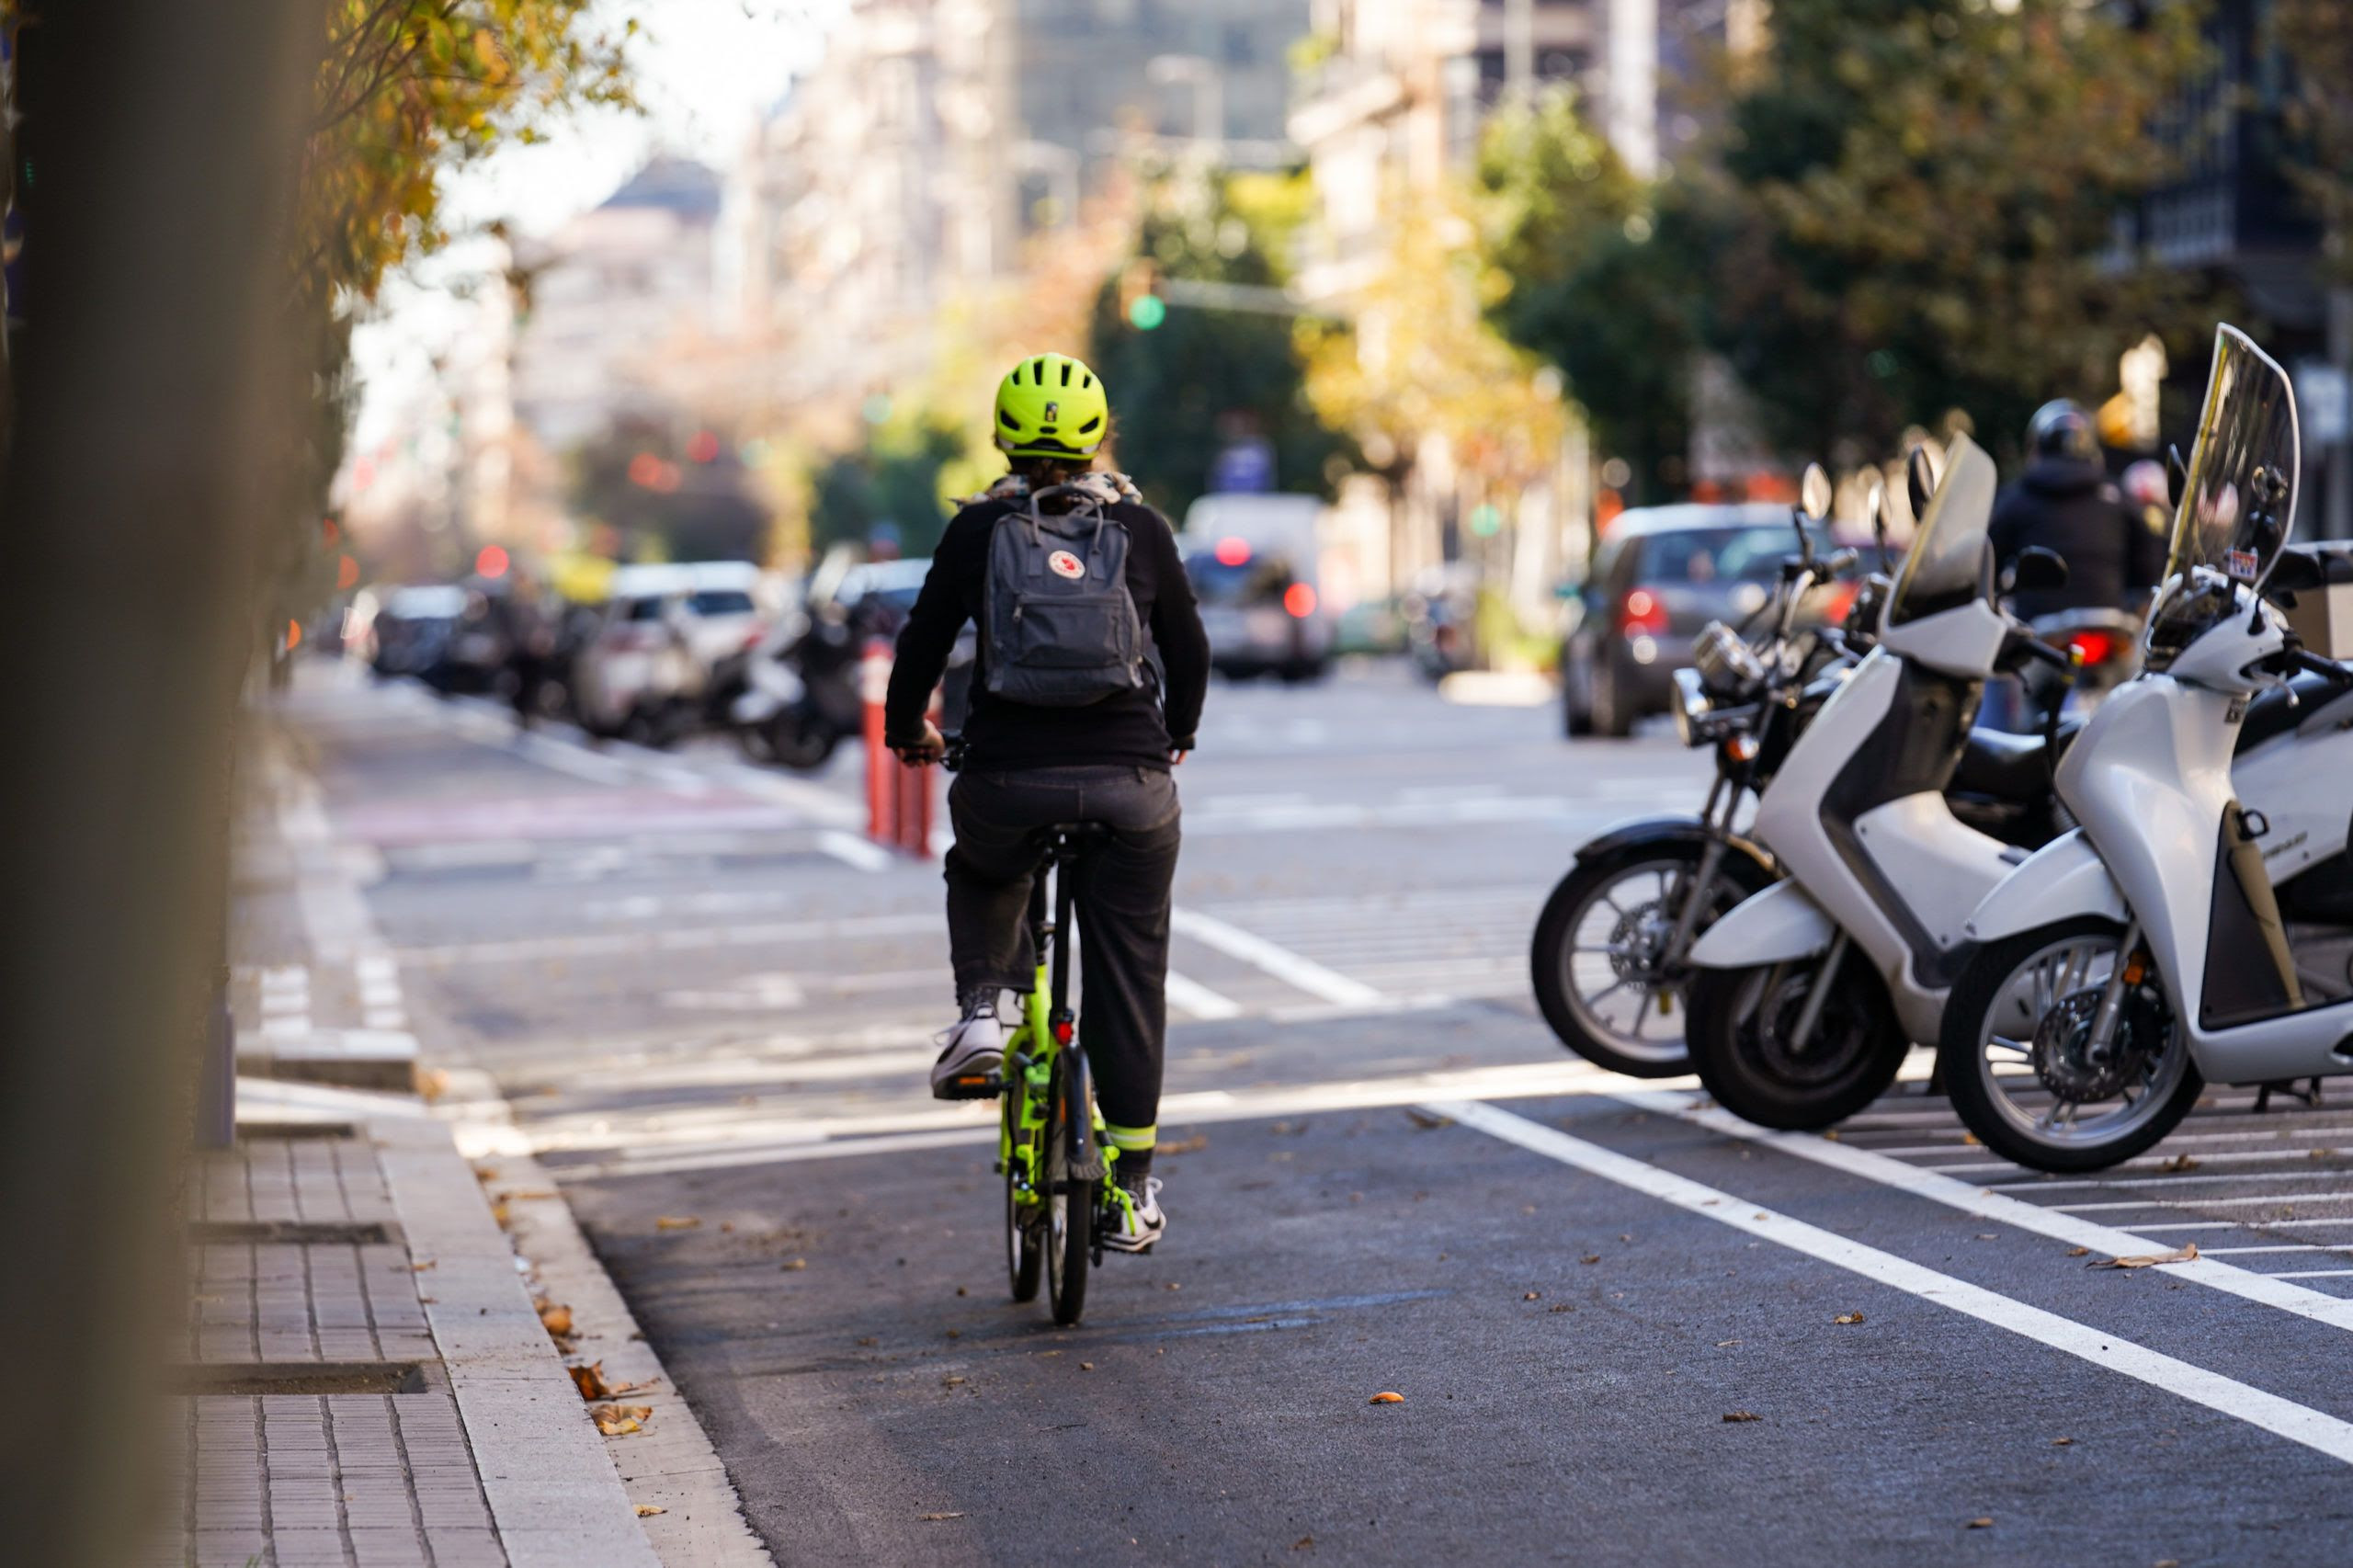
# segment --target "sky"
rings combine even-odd
[[[499,218],[524,233],[545,234],[603,200],[654,153],[684,153],[722,168],[734,158],[756,116],[780,100],[793,78],[813,65],[848,0],[601,0],[593,9],[598,24],[616,32],[632,17],[642,29],[628,47],[643,114],[606,111],[574,114],[549,128],[549,140],[533,145],[514,144],[444,178],[445,225],[454,237]],[[364,388],[350,450],[362,453],[377,445],[428,390],[432,358],[464,326],[468,310],[451,291],[483,267],[483,247],[458,239],[442,254],[414,264],[387,281],[371,313],[354,329],[353,358]]]

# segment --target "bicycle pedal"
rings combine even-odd
[[[1000,1096],[1006,1085],[1001,1074],[991,1073],[959,1075],[936,1085],[934,1091],[935,1098],[955,1101],[993,1099]]]

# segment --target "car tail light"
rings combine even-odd
[[[1668,623],[1667,610],[1654,592],[1646,587],[1638,586],[1629,590],[1620,603],[1619,614],[1619,631],[1628,637],[1656,634],[1665,631]]]
[[[2089,629],[2075,632],[2069,639],[2069,646],[2077,655],[2081,664],[2086,665],[2099,665],[2109,659],[2115,650],[2116,641],[2112,634],[2103,630]]]
[[[1294,583],[1286,589],[1282,597],[1282,605],[1287,613],[1294,619],[1304,619],[1315,613],[1318,601],[1314,587],[1305,583]]]

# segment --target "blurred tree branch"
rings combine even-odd
[[[2274,17],[2280,51],[2291,65],[2294,87],[2289,112],[2290,128],[2306,142],[2305,156],[2291,169],[2323,226],[2329,269],[2337,286],[2353,286],[2353,8],[2341,0],[2275,0]]]

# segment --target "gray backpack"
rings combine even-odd
[[[1027,510],[1009,510],[997,520],[990,541],[982,627],[988,692],[1009,700],[1046,707],[1081,707],[1146,685],[1144,635],[1124,574],[1131,541],[1125,527],[1108,517],[1099,496],[1076,485],[1063,485],[1029,496]],[[1065,494],[1080,504],[1068,513],[1041,513],[1039,499]]]

